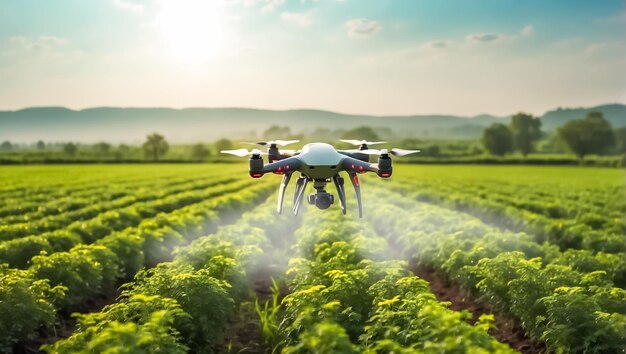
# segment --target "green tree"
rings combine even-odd
[[[420,149],[424,147],[424,141],[421,140],[416,138],[406,138],[401,141],[400,145],[402,148],[409,149]]]
[[[94,147],[95,150],[99,156],[105,156],[109,154],[111,150],[111,145],[105,142],[102,142],[95,144]]]
[[[203,144],[199,143],[192,146],[192,158],[195,160],[200,161],[204,160],[209,156],[210,152],[209,149]]]
[[[511,132],[507,126],[499,123],[495,123],[490,126],[484,130],[482,140],[485,147],[492,155],[503,156],[513,150],[513,137]]]
[[[435,157],[439,157],[441,154],[441,150],[439,145],[431,145],[425,149],[425,156]]]
[[[70,142],[63,145],[63,150],[65,154],[71,157],[74,157],[76,154],[78,150],[78,145]]]
[[[626,127],[624,127],[615,130],[615,135],[617,148],[619,153],[626,153]]]
[[[218,140],[214,143],[215,149],[218,153],[223,150],[229,150],[233,149],[233,142],[227,139],[223,138]]]
[[[520,112],[520,113],[513,115],[510,124],[510,129],[512,133],[514,145],[522,154],[525,157],[534,150],[533,143],[541,137],[541,123],[540,119],[528,114]]]
[[[147,139],[143,146],[144,153],[146,157],[151,159],[154,161],[158,161],[169,149],[169,145],[163,136],[157,133],[154,133],[147,136]]]
[[[113,155],[116,160],[128,159],[130,154],[131,148],[130,146],[124,144],[120,144],[115,150]]]
[[[43,140],[39,140],[36,144],[37,151],[38,150],[45,150],[46,146],[44,141]]]
[[[0,149],[4,151],[8,151],[12,150],[12,145],[10,141],[5,141],[0,145]]]
[[[292,135],[289,127],[287,126],[282,127],[277,125],[273,125],[264,131],[262,135],[263,139],[268,140],[282,139],[286,139]]]
[[[380,140],[380,138],[376,131],[370,127],[364,126],[359,127],[346,131],[341,137],[341,139],[347,139],[362,140],[375,141]]]
[[[615,136],[610,124],[603,116],[601,112],[591,112],[587,114],[586,118],[570,121],[558,129],[558,135],[561,141],[575,154],[582,160],[587,154],[603,154],[615,146]]]

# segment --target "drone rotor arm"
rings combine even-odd
[[[378,165],[347,156],[342,160],[342,169],[350,173],[352,172],[357,173],[373,172],[378,173]]]
[[[263,173],[268,173],[283,174],[292,173],[300,168],[301,164],[300,160],[294,156],[271,163],[267,164],[263,166]]]

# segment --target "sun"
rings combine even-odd
[[[165,45],[173,56],[187,63],[200,63],[218,57],[225,48],[226,43],[225,14],[222,0],[161,0],[161,10],[157,17],[157,24],[162,34]]]

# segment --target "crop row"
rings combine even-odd
[[[24,237],[0,243],[0,262],[5,262],[15,267],[22,268],[29,265],[32,257],[43,251],[47,253],[66,251],[79,244],[89,244],[114,232],[145,223],[161,213],[167,213],[221,194],[236,191],[247,183],[243,180],[235,182],[217,185],[201,190],[184,192],[149,202],[137,203],[122,209],[106,211],[87,221],[77,221],[62,229],[43,234]],[[225,182],[231,182],[229,178],[224,180],[213,180],[212,184],[216,184],[220,181]]]
[[[125,183],[117,181],[113,184],[108,184],[100,182],[91,188],[81,191],[74,191],[59,197],[48,197],[43,201],[38,200],[28,197],[22,197],[16,200],[8,200],[0,210],[0,215],[7,215],[0,218],[0,225],[5,225],[30,222],[52,215],[57,215],[81,209],[86,207],[124,197],[131,196],[139,191],[161,190],[165,188],[196,182],[209,178],[215,178],[215,176],[208,176],[204,176],[191,178],[187,176],[180,178],[174,178],[166,180],[162,180],[148,181],[142,180],[130,183]]]
[[[57,167],[45,166],[31,172],[33,166],[23,166],[19,167],[8,167],[0,174],[6,187],[0,191],[0,196],[5,200],[13,201],[28,200],[43,202],[53,199],[85,192],[105,186],[119,184],[144,184],[154,182],[156,178],[165,180],[179,178],[182,174],[175,169],[158,169],[154,171],[144,168],[132,170],[127,166],[118,168],[87,166]],[[188,177],[199,177],[206,175],[206,171],[195,171],[184,175]],[[14,175],[14,182],[11,187],[11,175]]]
[[[111,234],[90,245],[79,245],[66,252],[59,252],[48,255],[43,254],[33,258],[31,266],[26,270],[9,269],[4,265],[0,274],[0,318],[10,318],[14,321],[2,321],[4,331],[0,332],[0,351],[9,352],[15,343],[33,336],[35,330],[39,328],[53,328],[56,311],[64,313],[80,308],[96,296],[110,291],[120,279],[130,279],[144,264],[151,266],[168,259],[173,248],[215,228],[221,219],[228,219],[267,195],[273,186],[267,183],[261,183],[252,187],[221,195],[178,209],[170,213],[161,213],[156,218],[143,221],[139,226]],[[182,287],[173,290],[184,292],[188,289]]]
[[[530,337],[545,342],[550,351],[580,353],[616,353],[622,351],[626,336],[623,330],[626,325],[626,290],[614,287],[613,280],[624,283],[624,259],[615,255],[578,250],[559,251],[556,247],[546,244],[540,245],[527,234],[506,232],[484,224],[480,220],[462,213],[415,201],[385,189],[370,188],[367,198],[377,200],[376,207],[366,206],[378,231],[403,250],[408,257],[413,258],[421,265],[433,268],[446,277],[496,309],[513,315],[521,324]]]
[[[415,194],[418,200],[442,205],[472,214],[488,222],[517,231],[523,231],[535,236],[538,242],[546,241],[559,246],[561,250],[571,249],[585,249],[597,252],[620,253],[626,252],[626,243],[624,237],[626,230],[626,221],[623,217],[623,192],[607,188],[607,190],[587,192],[575,189],[570,192],[581,198],[568,206],[562,202],[557,192],[546,192],[540,197],[524,196],[531,193],[532,188],[541,190],[540,186],[526,188],[522,185],[517,185],[517,191],[504,193],[502,197],[493,197],[493,191],[499,189],[498,185],[487,185],[483,191],[472,193],[472,187],[459,184],[447,184],[443,181],[438,185],[425,185],[423,181],[413,181],[401,179],[389,184],[394,190]],[[617,195],[622,199],[621,206],[609,203]],[[596,205],[590,210],[583,206]],[[586,198],[594,194],[594,199]]]
[[[183,353],[189,351],[196,353],[212,353],[222,338],[225,326],[236,310],[238,303],[249,294],[249,273],[265,265],[272,244],[279,242],[280,235],[289,232],[298,221],[290,215],[274,216],[272,199],[271,204],[265,203],[248,212],[235,224],[221,227],[213,234],[199,238],[188,245],[177,249],[173,262],[162,263],[154,268],[139,272],[132,283],[125,285],[122,294],[116,303],[106,307],[100,312],[80,316],[78,329],[73,335],[44,348],[50,353],[75,353],[83,350],[96,351],[106,342],[106,350],[124,349],[128,352],[172,353]]]
[[[78,195],[103,186],[108,186],[114,189],[119,185],[130,184],[147,184],[179,179],[183,176],[190,178],[201,178],[219,171],[222,175],[237,170],[237,165],[131,165],[113,166],[107,165],[74,165],[72,166],[10,166],[0,170],[0,178],[4,182],[0,188],[11,184],[13,189],[0,192],[2,200],[13,201],[18,204],[22,201],[36,201],[42,203],[72,195]],[[1,212],[0,216],[4,216]]]
[[[386,241],[375,233],[370,226],[335,211],[320,212],[312,209],[304,216],[303,226],[296,233],[299,258],[292,259],[288,274],[292,275],[291,292],[282,302],[284,314],[278,328],[283,353],[412,353],[475,352],[509,353],[514,351],[488,335],[487,330],[491,327],[493,318],[489,316],[482,317],[475,326],[466,322],[469,316],[468,312],[456,312],[447,308],[447,304],[437,301],[426,282],[408,272],[404,261],[388,260],[391,253]]]
[[[626,288],[626,249],[626,240],[623,235],[608,235],[604,232],[588,231],[588,226],[577,224],[575,220],[557,222],[553,220],[549,221],[540,217],[524,214],[520,215],[520,211],[514,208],[503,209],[496,205],[491,205],[487,202],[478,200],[459,202],[461,198],[456,196],[454,200],[441,199],[436,203],[459,211],[465,211],[469,214],[479,217],[482,221],[486,221],[499,226],[510,225],[512,230],[525,232],[524,236],[519,236],[519,242],[534,249],[535,254],[543,257],[545,262],[571,266],[575,270],[582,272],[590,272],[598,270],[607,272],[608,277],[619,287]],[[387,190],[394,190],[404,195],[422,202],[425,198],[422,191],[412,192],[407,189],[407,184],[385,184]],[[574,235],[580,239],[583,247],[564,247],[567,237]],[[562,234],[555,229],[564,230],[567,225],[577,225],[575,234],[569,233]],[[482,225],[490,233],[495,234],[499,233],[499,228]],[[542,230],[555,237],[560,234],[560,239],[548,238],[543,237]],[[432,199],[426,198],[430,204]],[[533,235],[532,239],[528,234]]]
[[[203,181],[190,183],[180,186],[175,186],[163,191],[154,191],[144,190],[131,196],[108,202],[99,203],[84,209],[48,217],[34,222],[0,226],[0,240],[5,241],[14,240],[21,237],[34,236],[48,232],[54,234],[55,230],[67,230],[85,237],[84,242],[91,242],[103,235],[92,230],[94,226],[101,225],[104,232],[115,223],[120,223],[119,227],[127,227],[125,219],[129,218],[137,222],[144,218],[153,216],[160,212],[173,210],[180,206],[199,201],[222,189],[232,188],[233,184],[245,182],[243,178],[233,183],[235,179],[231,177],[220,177]]]

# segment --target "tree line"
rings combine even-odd
[[[0,151],[5,152],[25,153],[33,150],[39,153],[51,153],[61,154],[67,158],[73,159],[79,157],[79,154],[84,157],[96,157],[105,160],[124,160],[136,158],[142,155],[144,159],[157,162],[163,159],[170,150],[170,145],[167,141],[164,136],[158,133],[148,134],[145,141],[140,147],[123,144],[116,146],[106,142],[100,142],[93,144],[86,145],[73,142],[51,143],[46,144],[42,139],[33,145],[21,145],[13,144],[9,141],[5,141],[0,144]],[[207,144],[198,143],[193,145],[182,153],[177,155],[176,159],[190,159],[196,161],[202,161],[207,159],[211,153],[211,150]]]
[[[601,155],[613,152],[626,153],[626,127],[614,130],[611,125],[603,116],[602,112],[589,112],[585,118],[572,120],[557,129],[557,138],[566,148],[582,160],[585,156],[593,154]],[[482,140],[483,145],[490,154],[497,156],[503,156],[518,150],[524,157],[535,150],[535,143],[545,136],[541,129],[541,119],[521,112],[512,116],[509,124],[495,123],[484,130]]]
[[[415,138],[398,139],[389,127],[356,127],[351,130],[322,128],[306,133],[293,133],[288,126],[271,126],[256,136],[242,136],[237,139],[220,139],[211,143],[199,143],[192,145],[170,145],[162,134],[154,133],[147,135],[143,144],[136,146],[122,144],[115,146],[106,142],[100,142],[93,144],[81,144],[73,142],[55,143],[47,143],[41,140],[33,144],[13,144],[8,141],[0,142],[0,152],[13,152],[13,158],[21,159],[20,155],[30,155],[33,161],[46,160],[46,156],[55,160],[98,161],[207,161],[218,157],[219,151],[241,147],[238,141],[253,141],[278,139],[299,139],[304,142],[309,141],[318,141],[331,143],[344,150],[354,147],[337,141],[341,139],[363,139],[371,141],[387,140],[391,145],[413,149],[419,149],[423,152],[417,158],[433,158],[438,159],[466,157],[476,157],[486,153],[496,156],[503,156],[517,151],[526,158],[530,153],[561,153],[568,149],[580,159],[592,154],[619,154],[626,153],[626,128],[613,129],[600,112],[591,112],[584,118],[570,121],[553,132],[546,133],[541,130],[541,120],[537,117],[521,112],[512,116],[508,124],[496,123],[484,129],[482,139],[476,140],[426,140]],[[28,157],[21,160],[28,161]]]

